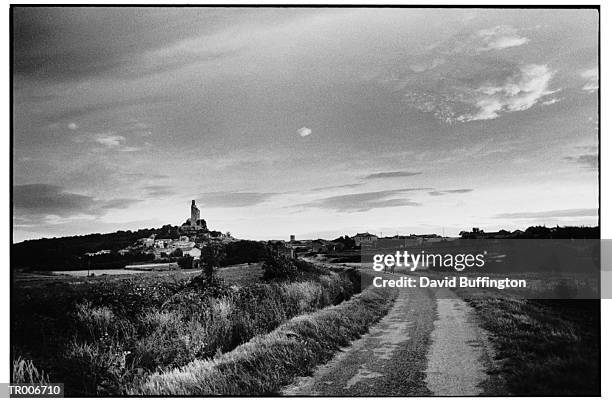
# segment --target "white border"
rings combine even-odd
[[[9,380],[9,275],[9,228],[9,151],[10,123],[9,76],[10,72],[9,51],[9,4],[32,4],[27,1],[4,2],[0,12],[0,21],[3,26],[0,52],[4,55],[6,62],[2,64],[1,83],[4,96],[0,107],[3,125],[7,134],[2,137],[0,160],[6,174],[1,177],[1,187],[3,195],[0,206],[2,213],[2,232],[0,232],[0,256],[2,260],[3,280],[0,284],[0,292],[2,301],[0,318],[4,318],[4,326],[0,332],[0,383]],[[610,128],[609,119],[611,115],[610,88],[606,74],[603,73],[600,123],[601,121],[601,216],[602,238],[608,239],[612,238],[612,215],[606,207],[612,207],[612,190],[609,186],[612,178],[610,172],[612,165],[609,154],[612,149],[612,142],[607,135]],[[369,5],[382,4],[405,5],[484,5],[502,6],[530,5],[525,1],[485,1],[479,0],[450,2],[433,0],[413,1],[373,1],[355,0],[344,2],[336,0],[320,1],[265,0],[264,4],[360,4]],[[565,5],[601,5],[601,72],[612,72],[611,52],[612,48],[612,38],[610,26],[612,17],[609,6],[602,1],[554,1],[540,0],[535,4],[544,6]],[[612,386],[605,382],[612,380],[612,353],[610,341],[612,341],[612,299],[602,300],[602,395],[607,402],[612,396]],[[131,1],[116,0],[108,2],[94,2],[99,5],[110,4],[217,4],[222,2],[206,1],[135,0]],[[315,400],[319,402],[331,400],[341,402],[366,403],[372,400],[365,398],[292,398],[291,402],[304,403]],[[511,398],[516,402],[543,402],[566,403],[575,402],[576,398]],[[236,402],[268,399],[264,398],[221,398],[217,400]],[[495,403],[504,402],[508,398],[494,398],[486,397],[478,401]],[[472,403],[474,398],[452,398],[453,402],[464,404]],[[427,400],[431,402],[448,402],[449,398],[416,398],[416,400]],[[224,2],[228,4],[258,4],[248,0]],[[71,4],[81,4],[85,1],[61,0],[54,3]],[[402,403],[405,398],[384,398],[386,402]],[[581,402],[599,402],[600,398],[584,398]],[[166,401],[169,399],[150,398],[146,402]],[[172,401],[181,402],[182,398],[168,398]],[[38,4],[53,4],[53,1],[42,1]],[[84,399],[88,402],[93,399]]]

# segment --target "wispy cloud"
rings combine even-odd
[[[149,186],[142,187],[148,197],[160,197],[173,195],[175,192],[173,187],[165,185],[153,185]]]
[[[528,38],[518,35],[517,30],[512,27],[502,25],[493,28],[480,30],[476,33],[477,37],[481,39],[484,45],[478,48],[479,51],[499,50],[507,48],[520,46],[525,44],[530,41]]]
[[[112,209],[124,209],[140,201],[136,199],[123,198],[111,199],[100,199],[77,193],[70,192],[59,186],[50,184],[26,184],[24,185],[14,185],[13,190],[13,197],[14,217],[23,223],[45,221],[48,216],[67,218],[82,215],[97,217],[102,216]]]
[[[595,67],[581,72],[580,76],[585,79],[587,79],[587,81],[582,88],[585,91],[592,93],[599,89],[599,82],[598,69],[599,68]]]
[[[584,208],[580,209],[552,210],[548,211],[526,212],[521,212],[507,213],[496,215],[495,218],[514,219],[540,219],[555,218],[578,217],[590,217],[598,215],[598,210],[591,208]]]
[[[470,121],[496,119],[502,112],[514,112],[527,110],[533,106],[544,96],[553,93],[548,87],[550,81],[555,73],[545,65],[530,64],[525,66],[521,69],[519,74],[509,77],[503,84],[499,85],[492,84],[479,87],[476,91],[475,104],[476,112],[460,116],[457,120],[466,122]]]
[[[98,209],[104,211],[112,209],[123,209],[127,208],[136,203],[142,201],[138,199],[128,198],[117,198],[113,199],[99,202]]]
[[[121,152],[132,152],[141,150],[143,148],[132,145],[126,145],[126,136],[120,135],[113,131],[98,133],[89,133],[81,134],[75,137],[74,141],[78,143],[88,142],[92,142],[98,145],[104,146],[105,149]]]
[[[201,199],[204,206],[215,208],[221,208],[225,207],[230,208],[241,207],[245,207],[257,205],[267,201],[277,193],[263,192],[208,192],[200,195],[199,199]]]
[[[431,73],[431,77],[422,78],[419,82],[415,79],[406,80],[405,102],[412,108],[433,115],[440,121],[447,124],[495,119],[503,115],[526,110],[541,102],[554,103],[547,96],[555,93],[560,90],[550,90],[549,84],[556,73],[544,64],[532,64],[520,66],[504,61],[477,60],[481,61],[473,67],[476,73],[465,70],[459,65],[456,69],[446,66],[443,72]],[[433,85],[421,84],[429,79],[439,84]]]
[[[15,62],[15,74],[30,76],[45,80],[70,80],[97,77],[142,77],[146,74],[154,74],[191,65],[195,63],[220,59],[234,54],[241,49],[230,40],[233,36],[216,34],[222,16],[209,10],[195,8],[188,11],[188,17],[182,12],[147,10],[139,8],[121,10],[110,7],[100,8],[94,12],[73,7],[60,10],[45,7],[38,10],[15,10],[15,40],[22,45],[16,49]],[[53,29],[53,35],[48,35],[52,26],[63,26],[61,30]],[[211,37],[210,41],[202,41],[202,37]],[[90,34],[84,33],[82,27],[86,27]]]
[[[120,147],[126,140],[124,136],[116,135],[112,133],[106,133],[95,135],[94,140],[96,142],[110,148]]]
[[[79,126],[73,121],[97,116],[111,114],[124,114],[133,110],[141,110],[153,109],[157,107],[166,105],[170,103],[170,99],[165,96],[156,96],[138,97],[128,99],[122,98],[107,102],[94,102],[83,105],[70,105],[63,107],[60,111],[53,110],[45,114],[45,121],[52,125],[63,123],[68,121],[67,126],[73,130],[78,129]]]
[[[552,105],[561,101],[562,99],[563,98],[558,98],[554,97],[550,99],[542,102],[542,105],[546,106],[551,105]]]
[[[375,179],[390,178],[409,177],[419,175],[423,173],[421,172],[409,171],[393,171],[391,172],[380,172],[371,174],[364,177],[362,178],[367,179]]]
[[[352,183],[350,184],[335,185],[320,187],[318,187],[310,189],[310,191],[316,192],[330,190],[353,188],[363,185],[363,183]]]
[[[439,190],[431,191],[430,190],[429,195],[434,196],[439,196],[447,194],[456,194],[469,193],[473,191],[473,189],[450,189],[448,190]]]
[[[598,170],[598,154],[584,154],[577,156],[570,156],[564,157],[564,160],[577,164],[584,168],[592,170]]]
[[[421,204],[405,197],[406,194],[415,191],[423,190],[423,188],[405,188],[399,189],[380,191],[348,194],[329,197],[298,205],[298,207],[328,209],[340,212],[363,212],[378,208],[406,206],[420,206]]]

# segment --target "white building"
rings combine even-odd
[[[201,256],[201,251],[199,248],[195,247],[194,247],[183,253],[183,256],[190,256],[194,258],[195,259],[199,260]]]
[[[156,239],[155,242],[155,247],[161,249],[166,248],[171,244],[173,240],[171,239]]]

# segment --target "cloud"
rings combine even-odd
[[[434,196],[439,196],[447,194],[454,194],[469,193],[473,191],[473,189],[450,189],[448,190],[441,190],[431,191],[430,190],[429,195]]]
[[[561,98],[552,98],[550,99],[542,102],[542,105],[546,106],[555,104],[556,103],[562,100]]]
[[[121,146],[124,141],[125,143],[125,136],[115,135],[111,132],[109,133],[99,134],[95,136],[94,141],[103,145],[107,147],[112,148]]]
[[[599,80],[598,69],[599,68],[595,67],[584,71],[579,75],[583,78],[588,80],[586,84],[581,88],[585,91],[592,93],[599,89]]]
[[[592,170],[597,170],[599,166],[598,158],[598,154],[584,154],[577,156],[570,156],[564,157],[564,160],[577,164],[584,168]]]
[[[479,47],[477,51],[482,51],[499,50],[507,48],[520,46],[525,44],[530,41],[528,38],[517,35],[517,30],[511,27],[505,26],[498,26],[493,28],[481,30],[476,33],[476,36],[483,42],[483,46]]]
[[[301,137],[305,137],[310,135],[312,134],[312,130],[311,129],[306,127],[303,127],[299,129],[298,128],[297,132]]]
[[[277,193],[247,192],[208,192],[200,195],[199,200],[201,200],[201,204],[204,208],[208,207],[215,208],[229,208],[253,206],[267,201]]]
[[[156,10],[141,8],[116,9],[111,7],[99,7],[95,11],[76,7],[57,9],[46,7],[32,9],[16,8],[13,16],[14,24],[15,49],[14,68],[16,75],[30,77],[40,80],[69,80],[108,76],[131,77],[140,77],[186,66],[201,61],[216,60],[236,53],[231,42],[222,35],[214,35],[220,30],[222,22],[229,17],[217,12],[196,8],[188,10],[167,10],[161,13]],[[197,35],[211,37],[210,46],[202,46],[202,38],[193,37]],[[200,44],[199,48],[190,45],[192,41]]]
[[[527,110],[536,104],[540,98],[553,93],[548,87],[550,81],[554,74],[546,65],[541,65],[531,64],[521,68],[519,73],[508,78],[500,85],[491,84],[482,86],[475,90],[475,103],[476,111],[472,113],[461,115],[457,119],[463,122],[494,119],[498,117],[504,112],[514,112]]]
[[[598,216],[598,209],[588,208],[584,208],[582,209],[577,209],[555,210],[548,211],[528,212],[518,212],[501,214],[494,216],[494,218],[515,219],[540,219],[555,218],[578,217],[587,217]]]
[[[52,125],[67,121],[91,117],[123,115],[127,115],[131,111],[140,111],[162,107],[170,104],[171,100],[166,96],[149,96],[145,97],[138,97],[130,99],[120,99],[102,103],[91,103],[84,105],[79,104],[66,106],[58,111],[53,110],[45,113],[45,121]],[[146,129],[148,128],[138,127],[136,123],[137,129]]]
[[[310,191],[317,192],[321,191],[339,189],[352,188],[357,187],[363,185],[363,183],[350,183],[352,184],[334,185],[330,186],[318,187],[310,189]]]
[[[111,200],[100,202],[97,208],[103,211],[114,209],[124,209],[136,203],[142,201],[138,199],[126,198],[118,198]]]
[[[48,184],[27,184],[25,185],[14,185],[13,190],[13,196],[14,218],[22,223],[44,221],[50,216],[65,218],[82,215],[98,217],[104,215],[109,209],[124,209],[141,200],[124,198],[114,199],[97,199],[90,196],[66,191],[60,186]]]
[[[413,191],[422,190],[424,188],[406,188],[400,189],[349,194],[329,197],[298,205],[299,207],[328,209],[340,212],[363,212],[378,208],[383,208],[405,206],[420,206],[421,204],[403,196],[405,194]]]
[[[147,186],[143,187],[143,189],[148,197],[158,197],[169,196],[174,194],[174,190],[172,187],[165,185],[153,185],[151,186]]]
[[[78,143],[83,142],[93,142],[103,146],[110,150],[121,152],[132,152],[142,150],[142,147],[130,146],[125,145],[126,137],[121,135],[116,134],[116,132],[110,131],[111,132],[97,133],[87,133],[79,135],[74,138],[74,141]]]
[[[519,65],[504,59],[494,59],[476,55],[467,60],[463,57],[455,57],[435,70],[417,74],[412,73],[404,75],[394,91],[400,90],[405,91],[404,99],[409,107],[432,115],[440,121],[449,125],[454,123],[496,119],[503,114],[527,110],[540,102],[552,103],[549,96],[560,90],[550,90],[549,85],[556,72],[544,64]]]
[[[395,171],[391,172],[381,172],[368,175],[362,178],[367,179],[373,179],[390,178],[407,177],[414,176],[422,174],[422,172],[402,171]]]

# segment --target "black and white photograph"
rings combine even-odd
[[[601,282],[603,256],[612,246],[604,242],[601,164],[609,150],[602,149],[600,78],[601,38],[600,5],[242,4],[125,4],[6,4],[8,43],[7,137],[6,262],[5,370],[11,370],[1,388],[4,397],[331,397],[602,397],[603,301],[612,295]]]

